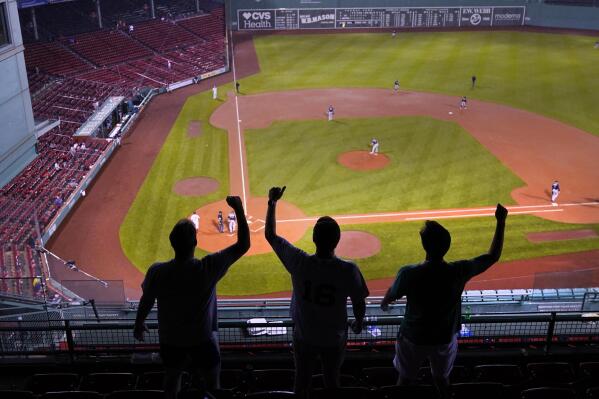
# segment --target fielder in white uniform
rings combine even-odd
[[[230,233],[232,233],[235,231],[236,227],[236,216],[234,212],[232,210],[228,215],[228,228]]]
[[[190,217],[190,219],[197,231],[198,229],[199,231],[200,217],[195,211],[194,211]]]
[[[375,138],[373,138],[370,144],[372,148],[370,154],[378,155],[379,151],[379,143],[377,139]]]
[[[212,94],[213,100],[216,100],[218,97],[218,90],[216,85],[214,85],[212,89]]]
[[[330,105],[327,112],[328,117],[328,121],[332,121],[334,117],[334,109],[332,105]]]
[[[556,201],[560,193],[560,186],[558,181],[556,180],[553,181],[551,188],[551,201],[553,206],[557,206],[558,205]]]

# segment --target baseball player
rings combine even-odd
[[[394,92],[397,93],[399,91],[400,85],[399,81],[397,79],[394,83]]]
[[[218,90],[215,84],[212,89],[212,96],[213,100],[216,100],[218,97]]]
[[[200,216],[194,211],[190,217],[191,222],[192,222],[195,227],[196,230],[199,230],[200,218]]]
[[[220,209],[217,216],[218,225],[218,229],[219,233],[223,233],[224,231],[224,225],[222,212]]]
[[[328,121],[332,121],[334,116],[334,109],[332,105],[330,105],[327,112],[328,117]]]
[[[371,144],[371,150],[370,154],[378,155],[379,151],[379,143],[377,139],[375,138],[374,137],[371,141],[370,146]]]
[[[472,88],[474,88],[476,83],[477,78],[476,77],[474,74],[471,78],[472,84]]]
[[[467,98],[468,97],[464,96],[461,98],[460,105],[460,110],[468,109],[467,108]]]
[[[228,227],[229,233],[231,233],[235,232],[236,224],[236,216],[234,212],[232,210],[228,215]]]
[[[557,202],[556,202],[558,197],[560,193],[560,186],[558,181],[556,180],[554,180],[551,187],[551,201],[553,206],[558,206]]]

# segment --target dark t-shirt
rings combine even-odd
[[[200,260],[194,258],[185,263],[177,263],[173,260],[166,262],[153,264],[149,269],[142,285],[143,295],[157,300],[158,308],[159,338],[161,343],[176,346],[186,346],[199,345],[211,339],[213,331],[217,331],[217,317],[216,284],[224,275],[236,258],[230,247],[222,251],[208,255]]]
[[[391,294],[393,299],[407,298],[406,312],[400,328],[400,333],[413,343],[419,345],[436,345],[449,343],[454,335],[460,331],[461,319],[461,295],[468,280],[485,270],[491,263],[490,257],[486,254],[473,259],[453,262],[432,263],[427,261],[421,264],[404,266],[400,269],[391,288]]]

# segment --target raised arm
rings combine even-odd
[[[265,227],[265,238],[271,245],[277,236],[276,231],[276,206],[277,202],[282,196],[287,186],[281,187],[272,187],[269,191],[269,196]]]
[[[508,212],[507,209],[500,204],[498,204],[496,209],[495,216],[497,221],[496,226],[495,233],[488,254],[490,256],[492,263],[496,263],[500,258],[502,251],[504,239],[505,224]]]
[[[249,229],[241,199],[237,196],[228,196],[226,199],[227,204],[234,210],[238,223],[237,238],[237,242],[228,248],[233,251],[233,256],[238,259],[250,249],[250,236]]]

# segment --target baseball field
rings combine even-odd
[[[137,297],[143,274],[152,263],[173,256],[167,237],[174,223],[196,211],[201,216],[197,257],[233,243],[235,235],[217,232],[216,213],[230,213],[223,199],[228,194],[240,195],[246,207],[253,239],[251,252],[234,265],[219,285],[219,295],[283,295],[291,289],[290,279],[263,239],[267,190],[274,185],[288,186],[279,211],[279,233],[307,251],[314,251],[310,229],[318,215],[336,216],[344,231],[338,255],[356,260],[375,295],[381,295],[400,266],[423,259],[418,233],[424,219],[437,219],[452,232],[453,243],[447,260],[474,256],[488,249],[494,228],[493,207],[499,201],[510,209],[502,262],[469,284],[475,289],[599,286],[599,121],[595,112],[599,99],[599,79],[596,74],[599,51],[593,49],[594,37],[573,34],[505,31],[497,32],[413,32],[391,37],[389,33],[235,36],[235,72],[216,78],[220,98],[212,100],[212,81],[157,97],[54,241],[51,247],[66,258],[77,258],[100,278],[124,280],[128,296]],[[557,207],[550,204],[549,187],[556,178],[562,189]],[[370,139],[380,141],[380,155],[368,155]],[[326,108],[335,106],[335,121],[326,121]],[[468,110],[459,110],[459,97],[468,96]],[[240,82],[240,94],[234,93],[233,77]],[[394,80],[400,80],[400,92],[393,92]],[[471,87],[471,75],[477,75],[476,87]],[[78,248],[68,242],[77,236]]]

